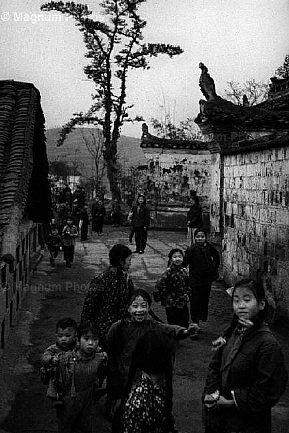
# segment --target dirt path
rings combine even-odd
[[[54,342],[54,329],[56,321],[62,316],[72,316],[78,321],[88,283],[95,274],[107,266],[108,252],[112,245],[119,242],[127,244],[128,229],[110,229],[109,233],[100,238],[93,238],[84,249],[82,244],[77,244],[75,264],[70,268],[65,268],[64,263],[59,261],[56,268],[50,268],[47,253],[30,282],[30,287],[23,310],[21,321],[12,334],[5,355],[0,361],[0,384],[2,391],[0,398],[0,420],[2,431],[14,433],[57,432],[55,414],[45,396],[45,387],[41,384],[39,376],[39,358],[44,348]],[[204,332],[198,341],[180,341],[177,353],[174,380],[174,411],[178,428],[183,433],[202,433],[200,398],[211,354],[210,343],[222,330],[231,318],[230,300],[221,284],[214,284],[210,302],[210,318],[204,327]],[[175,246],[185,247],[186,233],[158,232],[151,232],[149,236],[148,247],[144,255],[134,255],[131,272],[136,286],[152,291],[157,278],[166,267],[168,251]],[[288,392],[274,410],[273,418],[274,426],[273,433],[288,433],[288,417],[289,397]],[[110,424],[103,418],[100,408],[98,433],[110,433]],[[153,310],[164,320],[164,310],[157,304],[153,304]],[[289,360],[288,342],[283,339],[287,359]]]

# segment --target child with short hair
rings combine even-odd
[[[76,226],[73,224],[73,220],[71,217],[67,217],[67,222],[62,232],[62,240],[64,259],[66,263],[66,267],[71,267],[71,263],[73,262],[74,258],[75,243],[75,239],[78,235],[78,231]]]
[[[174,341],[188,337],[191,333],[195,333],[195,327],[191,325],[188,329],[177,325],[171,325],[162,323],[149,317],[149,311],[151,306],[152,300],[148,292],[142,289],[137,289],[132,294],[129,303],[128,309],[129,317],[115,322],[111,327],[107,335],[108,368],[107,385],[107,401],[106,414],[108,418],[112,418],[116,402],[122,398],[127,382],[130,362],[133,351],[139,338],[145,334],[150,330],[159,330],[170,337]]]
[[[40,368],[41,379],[44,384],[48,385],[47,396],[52,401],[52,407],[56,407],[63,404],[62,397],[58,386],[57,367],[60,357],[64,353],[69,353],[75,349],[77,342],[77,323],[71,318],[63,318],[56,323],[56,342],[48,347],[43,354],[41,360],[42,367]]]
[[[58,433],[68,433],[79,432],[94,433],[97,431],[96,420],[96,401],[106,392],[100,385],[100,373],[107,361],[106,353],[102,351],[99,345],[99,340],[98,331],[91,322],[82,322],[78,329],[79,347],[73,352],[61,355],[58,366],[59,384],[63,397],[63,406],[57,409],[58,429]]]
[[[236,432],[249,433],[253,432],[260,433],[271,433],[271,409],[279,400],[285,390],[288,377],[281,348],[265,321],[268,306],[264,289],[262,283],[247,279],[243,279],[234,286],[232,295],[234,318],[223,339],[214,341],[217,348],[210,364],[203,395],[205,433]]]
[[[62,241],[61,236],[60,236],[56,225],[52,224],[50,228],[50,231],[48,235],[46,243],[47,243],[48,249],[50,253],[50,263],[52,267],[55,267],[55,259],[58,255],[59,252],[62,246]]]
[[[155,286],[156,291],[153,292],[154,300],[161,303],[165,307],[168,324],[188,327],[189,323],[189,312],[188,308],[189,296],[189,279],[187,270],[183,265],[184,254],[182,250],[178,248],[174,248],[170,250],[168,257],[168,268],[157,282]]]

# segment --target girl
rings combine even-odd
[[[195,230],[195,244],[186,250],[184,261],[184,266],[189,266],[190,294],[190,302],[191,318],[192,322],[199,324],[200,320],[204,322],[208,319],[208,306],[212,282],[218,278],[218,269],[220,262],[220,257],[218,252],[213,245],[207,241],[207,235],[203,227]]]
[[[73,225],[73,221],[71,217],[67,218],[67,223],[63,229],[62,234],[62,247],[63,249],[64,259],[66,263],[66,267],[71,267],[71,263],[73,262],[74,258],[75,243],[75,239],[78,235],[77,226]]]
[[[277,403],[285,389],[287,380],[287,374],[280,346],[264,320],[266,315],[267,303],[263,286],[251,280],[242,280],[234,286],[232,294],[233,300],[233,308],[235,316],[226,336],[226,344],[221,345],[216,351],[210,366],[205,386],[203,400],[205,408],[204,419],[206,433],[227,433],[231,432],[254,433],[271,433],[271,408]]]
[[[132,280],[127,274],[131,264],[132,251],[127,246],[120,244],[116,244],[111,249],[109,253],[110,267],[104,272],[98,275],[91,281],[89,289],[85,299],[81,316],[81,320],[94,322],[98,330],[101,341],[101,346],[106,349],[106,335],[112,324],[126,315],[130,297],[134,287]]]
[[[175,431],[172,420],[172,359],[174,352],[174,347],[169,337],[159,330],[150,330],[139,339],[133,353],[129,373],[128,384],[126,390],[126,395],[122,403],[120,410],[120,427],[119,431],[122,433],[144,433],[148,432],[161,433],[169,433]],[[136,376],[140,377],[135,384]]]
[[[163,324],[155,320],[148,317],[152,300],[147,291],[139,289],[134,291],[131,296],[128,308],[129,317],[121,320],[113,324],[110,329],[107,336],[108,369],[107,386],[107,417],[112,418],[114,408],[116,401],[122,398],[125,387],[127,383],[129,368],[133,351],[139,338],[143,336],[149,330],[159,330],[170,337],[174,340],[185,338],[196,330],[193,326],[188,329],[184,327]]]
[[[105,392],[100,386],[100,372],[106,362],[106,354],[102,352],[99,346],[99,338],[96,329],[89,323],[83,323],[78,329],[79,349],[72,353],[64,354],[60,357],[58,366],[59,386],[62,392],[63,398],[63,406],[57,408],[58,428],[58,433],[94,433],[97,431],[96,420],[96,405],[95,401]]]
[[[167,322],[172,325],[177,325],[185,327],[188,327],[189,323],[189,313],[188,306],[189,296],[188,298],[189,290],[189,280],[187,271],[183,266],[184,252],[178,248],[174,248],[169,252],[168,259],[168,268],[157,282],[155,287],[156,291],[153,293],[155,302],[160,302],[166,309]]]

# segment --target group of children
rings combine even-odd
[[[72,218],[68,218],[64,227],[60,235],[57,225],[51,224],[50,229],[46,242],[50,255],[50,263],[52,267],[55,267],[55,260],[62,248],[63,253],[63,257],[66,263],[66,267],[70,267],[74,259],[75,240],[78,235],[78,231],[77,227],[73,223]]]
[[[125,315],[110,326],[105,339],[105,352],[99,347],[99,332],[91,322],[82,322],[78,328],[70,318],[57,323],[57,342],[46,350],[42,358],[42,374],[49,385],[47,395],[56,409],[60,433],[85,432],[96,432],[96,401],[106,392],[105,416],[112,421],[112,433],[175,433],[176,429],[172,412],[173,390],[172,381],[174,356],[177,340],[189,337],[195,338],[200,329],[199,322],[207,320],[209,295],[212,282],[217,276],[219,259],[215,249],[207,240],[205,231],[199,228],[195,233],[195,243],[184,252],[179,249],[170,250],[168,268],[156,284],[154,299],[161,302],[166,310],[167,324],[149,316],[152,298],[144,289],[131,290]],[[250,280],[242,280],[234,286],[232,293],[233,321],[223,335],[213,342],[214,355],[210,364],[202,398],[204,409],[204,423],[205,433],[271,433],[270,417],[271,408],[277,403],[285,389],[287,381],[287,374],[280,346],[265,321],[267,306],[266,296],[262,285]],[[122,261],[129,267],[130,255]],[[191,312],[191,325],[189,318],[189,303]],[[106,375],[105,388],[102,382]]]

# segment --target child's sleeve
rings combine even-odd
[[[57,350],[55,346],[56,345],[51,345],[45,350],[41,358],[41,362],[43,366],[52,366],[53,364],[53,360],[56,354],[57,354]]]
[[[86,321],[95,322],[98,315],[98,311],[100,310],[101,306],[102,298],[102,294],[105,289],[104,283],[101,277],[97,276],[91,281],[89,289],[84,301],[84,303],[81,315],[81,321]]]
[[[156,302],[160,302],[164,303],[167,293],[167,272],[164,272],[161,277],[156,283],[155,286],[155,290],[153,293],[153,297],[155,301]]]

